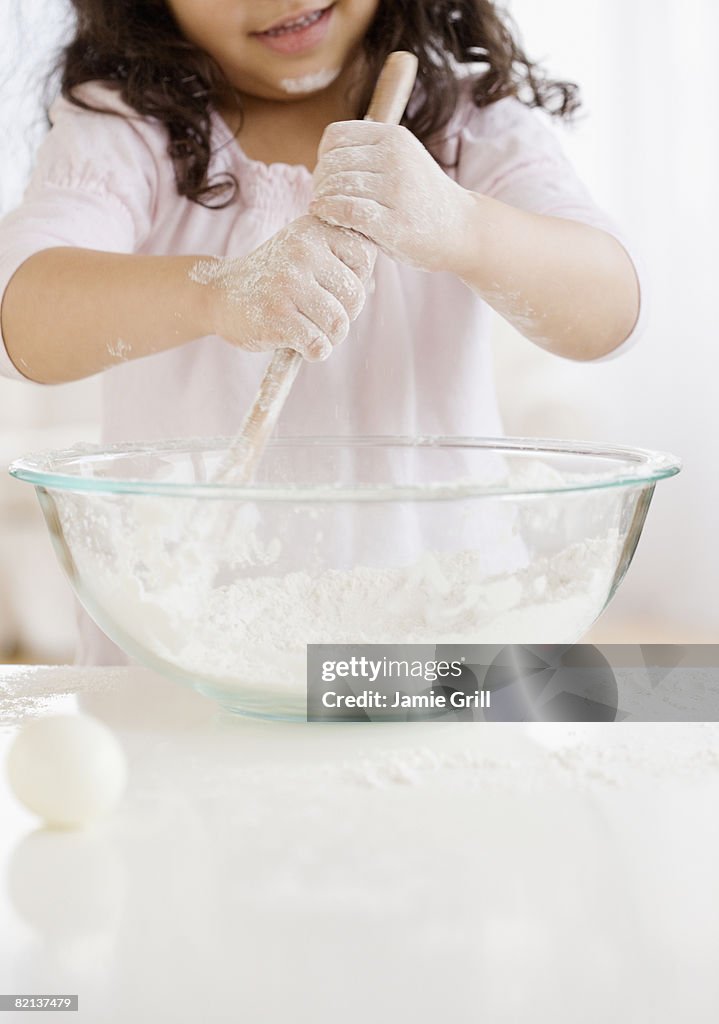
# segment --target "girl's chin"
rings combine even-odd
[[[235,106],[233,94],[260,100],[299,99],[319,93],[331,86],[341,74],[343,69],[338,62],[335,66],[318,66],[313,70],[301,73],[293,73],[289,70],[273,75],[272,79],[248,78],[246,68],[244,75],[234,75],[225,71],[228,82],[232,83],[231,90],[226,98],[226,105],[231,108]]]
[[[291,96],[303,96],[319,92],[330,86],[339,76],[341,72],[341,67],[322,67],[317,70],[300,75],[282,78],[277,85],[282,93]]]

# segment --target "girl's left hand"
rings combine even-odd
[[[309,211],[329,224],[352,229],[370,238],[388,255],[407,264],[430,271],[455,270],[462,260],[463,241],[473,206],[472,193],[462,187],[446,174],[416,137],[407,128],[368,121],[334,122],[325,130],[319,150],[319,158],[314,174],[315,193]]]

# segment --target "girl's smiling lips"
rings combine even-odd
[[[250,33],[251,37],[275,52],[289,54],[304,52],[319,44],[325,37],[331,20],[334,2],[326,7],[307,9],[281,19],[263,31]]]

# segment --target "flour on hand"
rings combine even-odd
[[[348,334],[350,325],[363,308],[365,299],[364,285],[372,272],[376,252],[371,243],[349,231],[328,226],[312,216],[304,216],[292,222],[244,258],[207,258],[198,260],[188,275],[193,282],[219,291],[219,320],[217,333],[247,351],[265,351],[277,348],[291,348],[310,360],[325,359]]]

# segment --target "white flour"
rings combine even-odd
[[[156,525],[149,519],[144,530],[123,531],[119,521],[111,530],[111,550],[88,549],[85,528],[65,522],[70,541],[83,535],[84,543],[74,547],[75,562],[85,582],[85,592],[97,609],[152,656],[192,675],[240,692],[246,688],[289,694],[304,693],[307,643],[415,643],[419,644],[572,642],[578,639],[601,609],[611,589],[617,558],[617,532],[611,529],[604,538],[573,544],[553,556],[535,559],[529,567],[487,577],[485,560],[480,549],[446,553],[426,552],[409,564],[387,568],[363,565],[341,570],[278,572],[283,550],[278,539],[264,546],[250,529],[238,550],[224,552],[222,573],[201,552],[202,543],[190,544],[177,526],[178,545],[157,545]]]
[[[119,361],[123,361],[129,358],[132,352],[132,347],[129,343],[118,337],[114,343],[109,343],[107,346],[108,353]]]
[[[247,256],[236,258],[201,258],[193,265],[188,276],[192,282],[220,291],[222,298],[224,325],[220,322],[218,333],[247,351],[265,351],[280,347],[290,347],[308,357],[327,358],[333,347],[346,337],[350,324],[361,312],[365,299],[363,281],[369,277],[376,255],[375,247],[366,239],[347,229],[332,227],[311,216],[303,216],[278,231]]]
[[[358,484],[357,505],[337,503],[331,490],[319,504],[295,501],[290,487],[284,500],[249,502],[124,495],[87,497],[70,493],[55,496],[63,534],[71,553],[78,590],[91,613],[115,640],[156,667],[174,668],[190,679],[243,696],[246,692],[292,700],[305,694],[306,644],[561,644],[579,641],[613,592],[625,537],[626,494],[620,489],[552,495],[547,491],[584,476],[535,461],[494,459],[461,485],[461,466],[453,483],[424,483],[423,492],[449,490],[450,502],[434,501],[411,512],[411,494],[401,507],[364,501]],[[487,490],[498,485],[545,492],[533,497],[478,501],[471,494],[480,481]],[[273,479],[304,479],[302,462],[289,469],[280,463],[272,469]],[[173,463],[153,467],[158,480],[173,478]],[[392,467],[396,488],[407,467]],[[212,477],[212,466],[204,466],[199,479]]]
[[[288,78],[280,80],[280,85],[283,90],[289,93],[296,94],[305,94],[322,90],[330,85],[339,76],[342,67],[333,69],[323,69],[317,72],[293,78]]]

